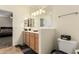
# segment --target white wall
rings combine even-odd
[[[54,6],[54,8],[52,13],[55,13],[53,14],[53,19],[54,19],[54,21],[57,28],[56,28],[56,31],[57,31],[58,37],[62,34],[68,34],[68,35],[71,35],[72,38],[72,40],[76,40],[79,43],[79,14],[78,15],[69,15],[69,16],[63,16],[64,17],[58,18],[58,16],[60,16],[60,15],[68,14],[68,13],[72,13],[72,12],[79,12],[79,6]],[[79,44],[78,45],[79,45]],[[78,48],[79,48],[79,47]]]
[[[55,42],[55,39],[54,41],[56,32],[57,31],[53,28],[49,29],[51,28],[47,29],[40,29],[39,32],[39,53],[42,54],[50,54],[51,51],[55,49],[55,44],[54,46]]]
[[[3,7],[1,4],[0,9],[9,11],[13,12],[13,45],[20,44],[24,41],[22,41],[23,39],[23,34],[22,34],[24,26],[23,28],[24,24],[24,22],[25,18],[29,17],[29,8],[27,6],[23,6],[19,5],[21,6],[13,5],[15,6],[9,5],[10,6],[6,5],[8,6],[3,5]]]

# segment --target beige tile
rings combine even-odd
[[[10,47],[6,48],[0,49],[0,54],[23,54],[21,50],[19,48],[13,47]]]

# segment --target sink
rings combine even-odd
[[[33,30],[33,32],[38,32],[38,30]]]

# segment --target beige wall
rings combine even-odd
[[[26,6],[15,6],[17,5],[12,6],[8,5],[10,6],[6,5],[8,6],[2,5],[1,4],[0,9],[9,11],[13,12],[13,45],[20,44],[24,41],[21,40],[23,40],[23,36],[22,33],[23,29],[24,21],[25,18],[29,17],[29,8]]]
[[[9,17],[2,17],[1,15],[0,20],[0,27],[12,27],[12,19]]]
[[[71,35],[72,38],[72,40],[76,40],[79,43],[79,14],[78,15],[69,15],[69,16],[63,16],[64,17],[58,18],[58,16],[60,16],[60,15],[68,14],[68,13],[72,13],[72,12],[79,12],[79,6],[54,6],[53,11],[52,13],[55,13],[53,15],[54,22],[56,26],[56,30],[57,30],[58,38],[61,34],[68,34],[68,35]],[[78,44],[79,45],[79,44]],[[79,48],[79,47],[78,47]]]

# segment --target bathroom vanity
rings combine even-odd
[[[32,27],[31,31],[25,31],[23,32],[24,36],[24,43],[30,47],[31,49],[40,54],[46,54],[51,52],[52,50],[53,48],[54,50],[54,46],[55,32],[55,28],[38,28],[40,29],[36,31],[38,32],[33,32],[35,31]]]

